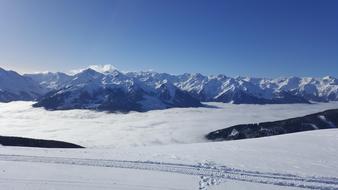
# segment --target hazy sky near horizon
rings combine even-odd
[[[222,73],[231,76],[263,76],[267,77],[286,76],[313,76],[338,75],[338,1],[334,0],[0,0],[0,67],[24,73],[39,71],[67,71],[84,67],[95,64],[111,64],[120,69],[126,71],[152,70],[177,74],[187,72],[193,73],[214,74]]]

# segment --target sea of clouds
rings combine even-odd
[[[34,108],[31,106],[34,102],[19,102],[0,103],[0,135],[15,136],[59,140],[75,143],[88,147],[105,147],[109,148],[131,146],[144,146],[157,145],[182,144],[206,142],[204,135],[212,131],[238,124],[254,123],[284,119],[313,113],[330,109],[338,108],[338,102],[309,104],[264,105],[238,105],[218,103],[208,103],[209,107],[199,108],[176,108],[164,110],[149,111],[144,113],[132,112],[127,114],[99,112],[86,110],[52,111],[47,111],[41,108]]]

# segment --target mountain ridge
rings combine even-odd
[[[160,73],[152,71],[130,72],[121,72],[114,67],[105,65],[106,66],[93,66],[80,70],[73,75],[60,72],[53,73],[49,72],[22,75],[16,74],[30,81],[33,86],[37,86],[39,90],[34,88],[29,90],[29,92],[36,90],[36,95],[28,98],[22,98],[22,100],[38,100],[37,106],[45,107],[43,103],[49,99],[55,101],[55,97],[61,98],[59,94],[63,94],[63,101],[78,101],[77,106],[54,106],[53,109],[70,109],[75,108],[92,109],[91,106],[98,108],[110,97],[110,99],[121,96],[118,101],[133,102],[139,104],[139,102],[145,102],[138,106],[147,108],[137,108],[125,109],[128,111],[139,111],[157,109],[164,109],[172,107],[192,107],[201,106],[201,102],[219,102],[239,104],[276,104],[338,101],[338,79],[331,76],[327,76],[322,78],[306,77],[279,77],[274,79],[253,77],[229,77],[223,74],[206,76],[199,73],[193,74],[186,73],[179,75],[173,75],[165,73]],[[86,101],[71,99],[66,99],[67,94],[77,94],[77,96],[86,97]],[[96,102],[97,105],[85,106],[86,102]],[[173,91],[178,93],[179,97],[173,97]],[[118,111],[110,105],[108,110]],[[2,82],[1,90],[6,91]],[[0,80],[4,81],[2,76],[0,74]],[[126,99],[121,97],[130,97],[132,99]],[[12,100],[20,100],[20,97]],[[99,102],[98,96],[102,99]],[[7,90],[9,94],[12,90]],[[93,90],[96,91],[93,95]]]
[[[14,71],[9,71],[5,70],[0,67],[0,102],[7,102],[21,100],[30,100],[35,99],[42,95],[46,92],[44,88],[35,83],[31,78],[23,76]]]

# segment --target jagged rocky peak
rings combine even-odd
[[[102,73],[90,68],[86,68],[88,69],[85,69],[78,73],[73,76],[76,77],[80,77],[96,78],[104,75],[102,74],[104,73]]]
[[[71,71],[72,74],[75,75],[89,69],[92,70],[96,71],[96,72],[104,74],[108,74],[113,72],[117,70],[118,70],[115,66],[108,64],[104,65],[91,65],[85,68],[77,69]]]

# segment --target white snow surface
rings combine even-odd
[[[100,112],[85,110],[53,111],[49,111],[39,108],[34,108],[31,106],[34,102],[19,102],[0,103],[0,124],[1,135],[26,137],[59,140],[75,143],[87,147],[100,147],[109,148],[160,145],[197,143],[206,142],[204,135],[212,131],[240,124],[252,123],[278,120],[301,116],[330,109],[338,108],[338,102],[307,104],[263,105],[238,105],[219,103],[208,103],[209,107],[197,108],[176,108],[152,111],[142,113],[136,112],[125,114]]]
[[[92,148],[86,149],[55,149],[0,147],[0,184],[2,188],[11,189],[138,189],[185,189],[189,190],[206,189],[251,189],[255,190],[282,189],[302,189],[298,187],[318,189],[338,189],[338,162],[337,157],[338,129],[329,129],[269,137],[235,141],[158,146],[140,147],[129,147],[113,149]],[[208,187],[204,184],[215,181],[215,185]]]

